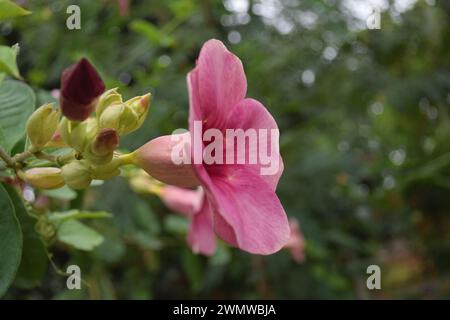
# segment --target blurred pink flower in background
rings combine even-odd
[[[129,0],[118,0],[118,4],[120,16],[127,16],[129,13]]]
[[[191,221],[188,233],[188,242],[194,252],[206,255],[213,255],[216,249],[216,242],[213,230],[212,214],[207,201],[205,201],[204,193],[202,187],[195,190],[186,189],[173,186],[164,186],[160,194],[160,197],[167,207],[190,218]]]
[[[61,99],[60,98],[60,90],[58,89],[55,89],[51,90],[51,96],[57,100]]]
[[[284,248],[289,250],[291,255],[292,259],[298,263],[301,263],[305,261],[305,244],[304,237],[299,224],[298,220],[294,219],[290,219],[289,222],[291,230],[291,234],[289,240],[284,247]]]

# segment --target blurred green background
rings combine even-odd
[[[52,202],[56,208],[80,207],[111,212],[114,218],[89,223],[106,237],[104,243],[92,252],[84,252],[59,245],[50,248],[55,264],[62,269],[71,264],[80,264],[83,279],[90,285],[74,291],[65,290],[66,280],[49,265],[41,285],[26,289],[17,284],[4,297],[16,299],[46,299],[257,298],[313,299],[420,298],[450,298],[450,1],[440,0],[341,0],[167,0],[163,1],[129,0],[128,12],[118,10],[126,1],[89,0],[67,1],[22,0],[17,3],[32,11],[31,15],[0,23],[0,44],[22,46],[18,61],[22,76],[38,94],[40,104],[49,99],[49,91],[59,87],[60,71],[83,56],[88,57],[99,70],[109,88],[118,86],[126,98],[150,91],[154,96],[148,120],[141,129],[122,140],[121,146],[133,150],[152,138],[187,126],[188,106],[186,75],[193,67],[201,45],[210,38],[219,38],[243,60],[248,79],[249,95],[261,101],[275,117],[281,130],[281,149],[285,164],[285,170],[277,192],[289,216],[299,219],[306,243],[306,261],[300,265],[284,250],[269,257],[253,256],[222,244],[216,255],[208,258],[192,254],[185,241],[187,221],[171,212],[156,197],[135,195],[124,179],[119,177],[91,189],[71,202]],[[382,273],[382,290],[366,289],[366,268],[372,264],[380,265]],[[72,3],[81,7],[81,30],[68,30],[66,9]],[[365,20],[375,6],[381,10],[380,30],[367,30]]]

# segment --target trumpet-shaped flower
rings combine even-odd
[[[135,162],[151,175],[165,183],[181,186],[189,186],[202,185],[205,195],[200,217],[206,221],[213,221],[209,234],[215,233],[226,242],[248,252],[256,254],[271,254],[281,249],[289,241],[290,229],[286,214],[275,192],[276,187],[283,170],[283,163],[279,153],[278,136],[266,134],[278,130],[276,122],[264,106],[257,100],[246,98],[247,82],[241,61],[218,40],[210,40],[202,47],[196,66],[187,76],[190,105],[189,127],[190,131],[190,154],[194,164],[174,164],[173,159],[173,148],[176,143],[174,137],[166,136],[157,138],[138,149],[135,155]],[[239,149],[238,144],[223,143],[221,148],[216,148],[216,152],[222,151],[228,154],[232,153],[231,161],[219,162],[195,161],[199,154],[201,159],[214,140],[205,141],[204,136],[210,129],[219,134],[227,140],[229,130],[256,131],[257,144],[245,143]],[[270,159],[277,159],[275,170],[269,174],[261,174],[267,163],[260,157],[254,157],[260,153],[263,148],[271,153]],[[253,157],[253,161],[232,161],[241,158],[245,159]],[[204,223],[205,231],[210,224]],[[203,137],[199,143],[198,136]]]
[[[214,230],[225,241],[251,253],[260,254],[271,254],[281,249],[289,239],[290,229],[286,214],[275,192],[277,184],[283,170],[282,160],[277,172],[272,175],[260,175],[261,163],[251,164],[193,164],[194,170],[204,189],[208,201],[213,209]],[[190,131],[194,128],[195,121],[202,121],[204,130],[217,129],[223,132],[227,129],[278,129],[276,122],[264,106],[259,102],[253,99],[246,98],[247,82],[242,64],[238,57],[228,51],[220,41],[210,40],[204,44],[197,62],[197,67],[188,74],[188,86],[190,98]],[[257,151],[247,150],[235,150],[236,152]],[[279,153],[278,148],[270,152]]]

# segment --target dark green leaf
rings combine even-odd
[[[23,249],[21,262],[17,274],[14,285],[24,288],[31,288],[40,284],[47,267],[48,263],[47,251],[40,237],[35,230],[36,219],[29,215],[22,200],[17,193],[12,187],[5,185],[5,187],[14,205],[16,215],[20,223],[23,235]]]
[[[22,232],[18,220],[15,215],[13,204],[5,188],[0,183],[0,251],[1,255],[0,262],[0,297],[4,294],[11,284],[14,279],[21,260],[22,248]]]

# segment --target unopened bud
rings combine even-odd
[[[124,135],[129,133],[133,131],[138,127],[139,122],[139,118],[137,114],[129,107],[124,104],[116,104],[118,105],[113,105],[104,110],[99,119],[99,128],[111,128],[116,130],[120,135]]]
[[[22,177],[25,181],[35,188],[42,189],[52,189],[59,188],[64,186],[64,180],[62,174],[61,169],[52,167],[44,167],[40,168],[33,168],[26,171]]]
[[[77,122],[71,121],[64,117],[60,124],[60,131],[62,138],[66,144],[78,151],[81,152],[92,142],[96,135],[97,131],[97,120],[94,118],[90,118],[82,122]]]
[[[107,163],[111,161],[113,156],[114,151],[119,145],[119,136],[117,132],[113,129],[106,128],[108,129],[102,129],[98,134],[95,139],[83,154],[89,160],[94,164],[98,165]]]
[[[76,160],[67,164],[62,167],[62,174],[64,178],[65,183],[70,187],[74,189],[83,189],[88,188],[92,180],[89,163],[84,160]]]
[[[97,104],[96,109],[96,114],[97,118],[99,118],[105,109],[113,105],[122,104],[122,96],[117,92],[117,88],[113,88],[103,93],[100,97]]]
[[[26,128],[28,136],[31,142],[32,146],[39,148],[43,147],[46,143],[50,141],[57,128],[61,114],[59,109],[54,108],[52,104],[46,104],[35,110],[28,120]]]
[[[44,147],[50,148],[50,147],[54,148],[58,148],[67,147],[67,145],[63,139],[62,138],[61,133],[59,129],[57,129],[48,143],[46,143]]]
[[[64,70],[61,80],[60,105],[64,116],[73,121],[82,121],[88,118],[95,106],[97,98],[104,92],[105,86],[100,76],[97,72],[95,68],[91,65],[87,59],[83,58],[77,63]]]
[[[125,105],[129,107],[135,112],[138,117],[138,122],[137,127],[133,130],[137,130],[142,125],[145,120],[148,113],[149,108],[151,100],[151,95],[149,92],[148,94],[141,96],[136,97],[129,100],[125,102]]]

